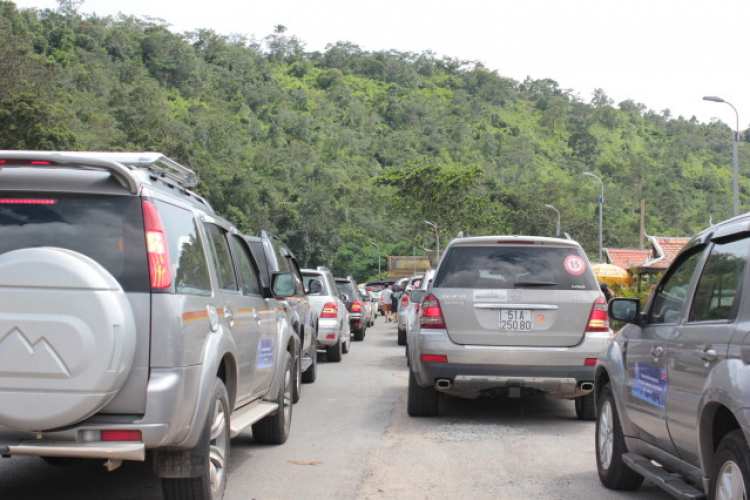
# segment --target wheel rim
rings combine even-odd
[[[609,401],[605,400],[600,409],[598,424],[598,450],[601,467],[606,470],[610,467],[612,460],[614,446],[613,419],[613,409]]]
[[[210,480],[212,495],[215,496],[220,492],[224,479],[226,454],[229,442],[226,426],[226,408],[223,398],[218,398],[215,403],[210,433],[209,456],[209,466]]]
[[[728,461],[723,464],[717,479],[715,495],[715,500],[746,500],[746,494],[744,480],[742,473],[736,462],[732,461]]]

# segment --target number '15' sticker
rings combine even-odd
[[[575,255],[571,255],[566,257],[564,261],[564,266],[567,272],[574,275],[578,275],[582,274],[585,270],[586,266],[584,260],[579,256]]]

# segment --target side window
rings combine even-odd
[[[211,287],[207,260],[195,220],[192,212],[158,200],[153,200],[163,220],[169,248],[170,258],[173,264],[174,274],[175,292],[180,294],[199,295],[206,296],[211,294]]]
[[[244,295],[261,295],[258,273],[244,244],[239,237],[233,235],[230,239],[232,248],[237,264],[241,282],[241,290]]]
[[[739,300],[740,286],[748,258],[749,239],[741,239],[730,242],[714,245],[698,283],[690,317],[690,321],[704,321],[731,320],[736,317]]]
[[[656,288],[653,304],[649,316],[649,324],[675,323],[678,321],[688,290],[691,278],[703,254],[704,248],[700,248],[682,258],[662,283]]]
[[[281,245],[277,243],[274,247],[274,250],[278,265],[281,272],[292,272],[288,259],[290,254],[286,248]]]
[[[235,279],[234,269],[229,251],[229,249],[224,230],[212,224],[206,224],[205,227],[211,241],[212,250],[220,289],[227,291],[237,291],[238,289]]]

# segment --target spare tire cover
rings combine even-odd
[[[0,255],[0,424],[20,430],[39,431],[70,425],[86,418],[105,406],[115,395],[126,379],[133,361],[136,340],[135,323],[128,299],[116,279],[103,267],[91,258],[70,250],[48,247],[16,250]]]

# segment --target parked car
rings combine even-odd
[[[409,294],[409,303],[405,310],[406,319],[405,338],[404,344],[406,345],[405,351],[407,358],[407,363],[409,363],[409,344],[412,343],[415,336],[419,329],[419,313],[422,302],[427,293],[428,288],[432,283],[435,273],[435,269],[430,269],[425,272],[423,279],[420,282],[418,288],[412,290]]]
[[[498,394],[518,398],[528,392],[543,393],[553,397],[576,400],[576,413],[580,419],[594,419],[593,388],[595,362],[613,333],[609,328],[605,302],[587,258],[579,244],[571,240],[525,236],[486,236],[454,239],[447,248],[420,308],[420,326],[410,350],[410,371],[407,408],[411,416],[429,416],[438,414],[438,395],[443,394],[469,398]]]
[[[224,495],[231,439],[250,425],[256,443],[283,443],[289,435],[292,415],[292,361],[297,339],[277,300],[292,294],[287,273],[273,273],[268,294],[261,287],[258,267],[242,235],[191,190],[198,178],[193,171],[158,153],[119,153],[0,151],[0,334],[0,455],[37,455],[52,463],[85,458],[102,459],[110,471],[126,460],[144,461],[149,453],[167,499],[189,490],[194,499],[214,499]]]
[[[596,459],[600,480],[608,489],[637,489],[645,477],[674,496],[719,499],[747,498],[750,491],[750,413],[748,409],[750,401],[750,338],[747,325],[750,320],[749,286],[750,213],[708,228],[690,240],[667,271],[644,307],[635,299],[613,298],[609,306],[610,318],[627,323],[611,341],[596,365],[595,391],[598,410],[596,426]]]
[[[342,358],[342,353],[346,353],[350,350],[351,341],[349,321],[349,315],[345,303],[346,296],[339,291],[331,271],[319,265],[316,269],[303,269],[302,274],[306,291],[318,314],[318,328],[317,347],[325,350],[328,361],[340,362]]]
[[[291,281],[288,285],[294,289],[293,294],[280,300],[290,323],[299,339],[300,352],[294,352],[294,379],[293,384],[294,390],[293,401],[297,402],[300,397],[302,382],[311,383],[315,381],[317,376],[317,328],[318,314],[305,293],[301,272],[297,261],[287,246],[276,237],[265,231],[261,231],[260,236],[244,236],[248,243],[261,269],[260,278],[266,294],[270,293],[271,279],[274,272],[284,272]]]
[[[336,283],[340,292],[346,295],[345,305],[349,312],[350,324],[350,330],[355,341],[360,341],[364,340],[368,321],[366,317],[365,302],[361,296],[356,282],[352,277],[346,278],[336,278]]]
[[[374,325],[377,316],[377,312],[378,300],[373,296],[372,292],[367,291],[365,287],[359,286],[358,288],[360,295],[363,299],[365,304],[366,310],[366,324],[368,328]]]
[[[407,279],[404,283],[404,289],[400,298],[399,299],[397,310],[395,312],[398,325],[397,328],[397,341],[398,345],[406,345],[407,314],[410,304],[410,295],[413,290],[421,285],[424,275],[425,274],[418,274]]]

